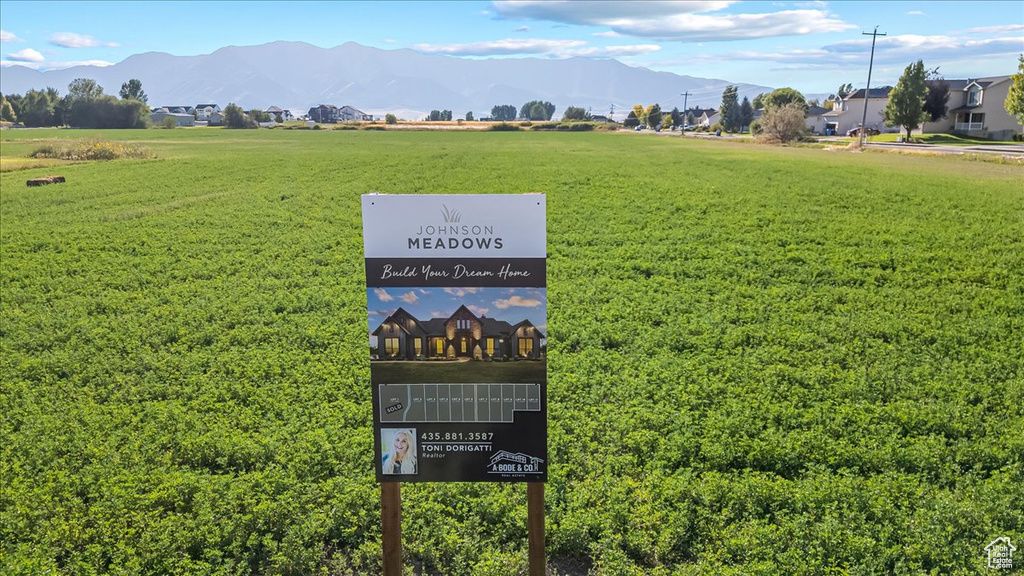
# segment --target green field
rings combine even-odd
[[[52,165],[0,172],[0,574],[360,574],[380,571],[379,492],[374,476],[359,194],[543,192],[548,195],[549,483],[547,487],[547,550],[554,569],[597,574],[988,574],[984,546],[1004,535],[1020,548],[1024,534],[1024,167],[959,159],[758,146],[619,133],[472,133],[181,129],[109,132],[30,130],[0,132],[4,165],[23,168],[25,155],[50,140],[92,137],[136,141],[151,149],[153,159]],[[405,564],[430,573],[507,575],[526,571],[526,490],[522,484],[407,484],[403,486]],[[25,179],[61,173],[67,183],[28,189]]]

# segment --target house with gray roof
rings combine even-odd
[[[950,133],[999,140],[1010,140],[1014,133],[1021,133],[1021,125],[1005,109],[1004,105],[1012,80],[1010,75],[971,79],[947,80],[950,86],[946,117],[933,122],[926,122],[921,128],[921,133]]]

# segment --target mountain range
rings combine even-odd
[[[453,111],[453,117],[460,118],[471,110],[476,118],[488,116],[494,105],[510,104],[518,107],[529,100],[545,100],[556,104],[556,118],[570,105],[588,108],[595,114],[608,114],[614,105],[614,116],[621,120],[635,104],[661,103],[663,109],[683,108],[685,91],[687,107],[718,108],[726,85],[737,85],[740,99],[754,96],[773,88],[717,79],[701,78],[628,66],[616,60],[514,58],[472,59],[422,54],[408,49],[384,50],[349,42],[327,50],[304,42],[279,41],[255,46],[228,46],[206,55],[180,56],[156,52],[137,54],[109,67],[81,66],[43,72],[20,66],[7,66],[0,71],[0,89],[5,95],[53,86],[63,94],[72,80],[82,77],[96,80],[107,94],[118,94],[122,83],[133,78],[140,79],[151,106],[236,103],[246,109],[280,106],[300,115],[318,104],[349,105],[378,117],[390,112],[409,120],[421,119],[432,109]]]

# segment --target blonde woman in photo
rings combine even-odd
[[[415,433],[409,430],[399,430],[394,433],[393,438],[389,445],[385,446],[386,450],[383,457],[382,469],[384,474],[388,475],[395,474],[417,474],[417,463],[415,441]]]

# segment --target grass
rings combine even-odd
[[[0,573],[372,573],[380,570],[379,493],[374,476],[359,194],[365,193],[548,193],[548,328],[550,481],[547,487],[547,550],[554,563],[603,574],[986,573],[984,546],[997,537],[1024,538],[1024,279],[1024,197],[1021,167],[933,157],[749,146],[686,138],[644,138],[602,133],[309,131],[188,129],[136,131],[3,131],[0,163],[23,157],[40,144],[94,137],[146,146],[155,157],[64,165],[65,185],[26,189],[24,179],[52,173],[52,166],[0,174]],[[405,565],[448,574],[507,574],[526,572],[525,486],[489,484],[406,484],[402,489]]]
[[[915,134],[911,140],[916,143],[951,146],[1008,145],[1018,144],[1011,141],[1000,141],[949,134]],[[869,141],[880,142],[898,142],[906,134],[902,133],[886,133],[871,137]]]

